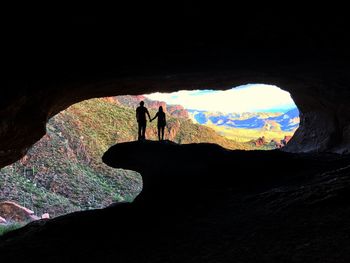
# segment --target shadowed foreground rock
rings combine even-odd
[[[145,141],[118,144],[110,148],[103,157],[103,161],[111,166],[134,170],[141,173],[144,185],[143,190],[132,204],[122,203],[103,209],[75,213],[49,220],[35,222],[0,238],[0,256],[8,262],[19,262],[24,259],[28,262],[79,262],[95,260],[101,262],[349,262],[350,258],[350,209],[348,204],[350,189],[350,157],[334,155],[297,155],[278,151],[260,152],[229,151],[212,144],[198,144],[180,145],[167,141],[162,143]]]

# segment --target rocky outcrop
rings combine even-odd
[[[346,233],[350,226],[349,220],[350,210],[347,203],[350,189],[349,158],[331,154],[323,155],[292,154],[279,151],[230,151],[213,144],[197,144],[179,145],[169,141],[159,142],[144,141],[118,144],[110,148],[102,159],[111,166],[139,171],[143,178],[143,190],[133,203],[119,203],[104,209],[80,212],[56,218],[49,221],[37,221],[0,238],[0,249],[1,259],[14,262],[19,262],[24,259],[28,262],[67,261],[87,261],[95,258],[102,262],[170,262],[229,262],[233,259],[238,262],[287,262],[340,262],[348,262],[350,258],[349,242],[350,238]]]
[[[104,155],[102,159],[107,164],[115,168],[124,168],[137,171],[142,174],[143,182],[143,189],[140,195],[136,199],[142,202],[150,197],[156,203],[163,202],[157,197],[162,196],[165,202],[169,204],[170,200],[177,202],[182,198],[187,199],[206,198],[210,198],[210,191],[226,191],[223,189],[237,189],[248,183],[254,181],[254,185],[264,181],[275,180],[279,180],[280,173],[269,171],[264,175],[263,167],[274,167],[273,171],[279,171],[277,163],[283,167],[288,159],[288,167],[294,167],[287,171],[283,168],[284,175],[297,173],[303,171],[306,175],[309,164],[312,171],[314,165],[318,164],[319,160],[312,160],[312,156],[304,158],[291,154],[278,151],[273,151],[269,153],[259,151],[255,152],[235,151],[227,150],[214,144],[188,144],[180,145],[170,141],[158,142],[147,141],[142,143],[134,142],[118,144],[110,148]],[[146,155],[153,160],[156,160],[155,163],[144,160]],[[175,193],[181,189],[181,195]],[[253,167],[249,162],[254,160]],[[182,165],[172,165],[172,163]],[[231,176],[237,172],[236,176]],[[216,175],[214,180],[212,175]]]
[[[6,220],[4,221],[13,222],[21,222],[19,223],[27,222],[40,219],[35,214],[34,216],[34,212],[22,206],[21,206],[14,202],[7,201],[5,202],[1,202],[0,205],[0,216]]]
[[[266,140],[264,136],[260,137],[252,143],[256,144],[255,145],[255,146],[260,147],[266,144]]]
[[[41,219],[50,219],[50,217],[49,213],[44,213],[41,217]]]
[[[270,143],[277,149],[279,149],[283,147],[284,145],[281,144],[281,142],[275,139],[272,139]]]
[[[7,222],[5,218],[4,220],[4,218],[0,216],[0,226],[2,224],[6,224]]]
[[[292,136],[285,136],[283,140],[281,140],[281,144],[284,146],[286,146],[290,140],[291,140]]]
[[[42,219],[49,219],[50,217],[49,213],[45,213],[40,217],[36,216],[33,211],[18,204],[14,202],[10,201],[3,201],[5,202],[0,202],[0,224],[5,224],[9,222],[11,223],[15,222],[20,223],[26,223],[37,220]]]
[[[180,118],[189,118],[189,116],[188,112],[183,106],[179,105],[167,105],[167,112],[172,116]]]
[[[279,141],[275,139],[271,140],[271,142],[270,143],[274,145],[276,149],[279,149],[285,147],[292,138],[292,136],[286,136],[281,140],[279,140]]]

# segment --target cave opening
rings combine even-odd
[[[45,136],[31,148],[23,158],[1,170],[2,192],[0,202],[12,201],[31,210],[33,215],[54,217],[76,211],[106,207],[114,202],[131,201],[142,191],[142,179],[140,174],[134,171],[110,168],[102,162],[101,157],[106,150],[114,144],[137,140],[137,127],[135,119],[135,109],[142,100],[148,108],[151,116],[155,116],[159,106],[163,107],[167,116],[165,139],[181,144],[196,143],[214,143],[229,149],[258,150],[269,150],[284,147],[299,126],[299,111],[289,93],[275,86],[262,84],[247,84],[232,89],[219,91],[209,90],[192,90],[169,93],[155,93],[140,95],[128,95],[90,99],[75,104],[51,118],[47,123]],[[147,140],[157,140],[157,128],[155,123],[149,123],[146,134]]]
[[[192,120],[190,124],[176,119],[175,125],[173,119],[167,126],[167,132],[166,137],[178,143],[187,143],[202,142],[215,143],[229,149],[238,150],[270,150],[282,148],[289,142],[298,128],[300,122],[299,111],[289,92],[283,90],[275,85],[259,84],[245,84],[226,90],[214,90],[210,89],[200,90],[182,90],[177,92],[167,93],[158,93],[147,94],[142,97],[138,97],[134,102],[136,105],[138,100],[144,99],[147,106],[155,110],[161,105],[169,116],[172,117]]]

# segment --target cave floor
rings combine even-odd
[[[170,142],[160,143],[152,142],[140,144],[135,142],[113,146],[102,159],[110,166],[136,170],[143,176],[144,185],[143,192],[131,203],[116,204],[104,209],[78,212],[49,220],[36,221],[23,228],[9,233],[0,238],[0,255],[4,262],[75,262],[89,261],[108,262],[350,262],[350,157],[326,154],[291,154],[278,151],[266,152],[228,151],[215,145],[205,144],[177,145]]]

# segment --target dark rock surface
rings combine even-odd
[[[102,158],[110,166],[136,170],[143,176],[144,189],[133,203],[116,204],[105,209],[79,212],[46,221],[38,221],[4,236],[0,238],[0,256],[7,262],[19,262],[24,259],[28,262],[82,262],[94,260],[100,262],[317,262],[350,262],[350,224],[349,220],[350,210],[348,205],[350,186],[350,157],[330,154],[295,154],[278,151],[262,152],[229,151],[212,144],[200,144],[178,145],[169,141],[163,143],[146,141],[119,144],[110,148]]]
[[[347,152],[350,146],[349,71],[349,17],[346,6],[328,4],[324,6],[319,3],[311,8],[304,5],[282,6],[252,5],[248,7],[230,6],[219,2],[208,5],[202,2],[190,1],[169,3],[121,4],[116,8],[79,7],[80,12],[74,12],[69,8],[55,6],[42,13],[41,6],[36,6],[8,8],[3,17],[3,65],[0,104],[0,166],[10,164],[24,155],[28,148],[44,135],[47,119],[72,104],[88,98],[119,95],[134,95],[155,92],[169,92],[181,89],[227,89],[237,85],[252,83],[275,84],[290,92],[301,113],[301,126],[285,150],[296,152],[317,151]]]

